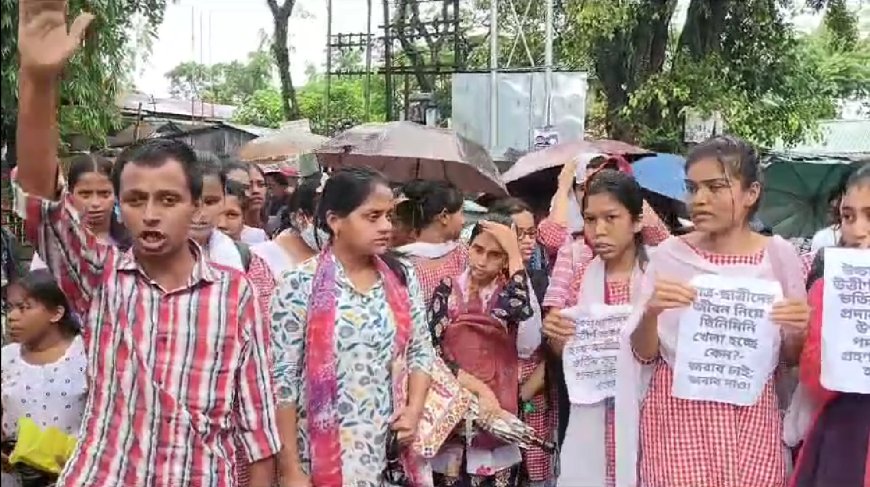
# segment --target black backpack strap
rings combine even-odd
[[[246,243],[237,241],[236,240],[235,244],[241,258],[244,270],[247,272],[250,267],[252,259],[252,253],[250,247]]]

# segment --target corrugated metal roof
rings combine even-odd
[[[216,120],[230,120],[236,110],[235,106],[214,104],[196,101],[167,98],[158,98],[142,93],[130,93],[123,96],[117,103],[120,109],[134,113],[140,109],[146,114],[171,115],[193,118],[200,118]]]
[[[122,147],[133,144],[137,140],[162,137],[170,134],[177,135],[222,127],[224,124],[220,123],[198,122],[187,122],[163,120],[146,120],[138,124],[133,124],[127,127],[108,139],[109,147]]]
[[[222,125],[230,127],[241,131],[246,132],[257,137],[263,137],[277,132],[278,130],[270,128],[262,127],[251,125],[238,124],[225,122],[222,122]]]
[[[787,147],[780,142],[774,146],[773,151],[789,154],[817,156],[825,155],[830,156],[861,157],[870,156],[870,120],[831,120],[820,122],[820,128],[821,135],[819,140],[810,140],[793,147]]]

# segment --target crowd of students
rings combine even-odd
[[[787,241],[753,232],[750,222],[764,193],[759,156],[752,146],[734,137],[715,137],[693,148],[686,159],[687,200],[694,231],[674,237],[646,202],[628,166],[608,157],[566,161],[549,214],[537,220],[525,202],[511,198],[496,202],[464,240],[463,194],[446,182],[416,181],[396,187],[376,170],[351,167],[296,186],[249,165],[197,153],[181,142],[154,138],[129,148],[113,162],[90,155],[73,160],[65,177],[59,177],[57,115],[59,76],[89,18],[75,22],[71,33],[45,7],[22,17],[15,209],[38,256],[30,272],[20,273],[4,254],[4,345],[2,359],[3,486],[197,486],[374,487],[378,486],[745,487],[867,487],[870,483],[870,401],[867,394],[829,391],[820,383],[822,326],[849,326],[849,320],[822,322],[824,251],[803,256]],[[774,281],[783,292],[768,316],[779,332],[761,372],[767,380],[752,405],[680,398],[673,394],[682,314],[699,299],[692,279],[703,274]],[[622,306],[630,311],[619,337],[614,391],[604,395],[571,393],[561,356],[580,331],[573,312],[603,306]],[[423,458],[415,448],[422,422],[433,421],[432,391],[445,381],[473,397],[480,417],[515,414],[555,448],[522,448],[493,434],[457,426],[432,458]],[[839,194],[839,246],[870,250],[870,165],[857,167]],[[53,472],[13,460],[23,423],[59,430],[77,442]],[[571,206],[579,206],[583,221],[572,221]],[[22,9],[35,8],[36,0],[22,0]]]

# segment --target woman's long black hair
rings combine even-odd
[[[362,167],[358,168],[344,168],[332,173],[326,182],[322,191],[315,215],[315,226],[321,229],[334,238],[332,230],[327,223],[327,215],[331,213],[342,218],[347,216],[362,205],[376,187],[382,185],[389,188],[389,181],[381,172],[368,168]],[[391,252],[380,256],[404,286],[408,284],[408,274],[404,264],[400,261],[397,255]]]
[[[585,210],[589,197],[598,194],[608,194],[625,207],[635,222],[641,221],[642,217],[644,200],[642,191],[638,182],[632,177],[619,171],[604,168],[591,177],[587,182],[581,207]],[[636,257],[641,269],[645,269],[649,259],[645,249],[642,233],[638,232],[634,234],[636,250]]]
[[[58,324],[62,332],[68,336],[76,336],[80,330],[79,323],[65,295],[52,274],[46,269],[36,269],[25,274],[9,284],[22,290],[27,297],[38,302],[48,309],[53,309],[59,307],[63,308],[64,312]]]
[[[396,216],[400,221],[416,231],[420,231],[433,223],[438,215],[443,213],[452,214],[461,210],[464,202],[462,193],[450,183],[442,181],[416,180],[403,185],[400,192],[408,199],[396,206]]]
[[[293,193],[287,196],[287,202],[282,209],[280,213],[280,225],[276,235],[287,229],[301,231],[302,229],[296,228],[293,220],[293,216],[299,214],[309,218],[314,219],[316,214],[319,198],[318,190],[321,184],[319,180],[305,180],[299,184]]]
[[[82,154],[76,156],[71,159],[67,175],[67,185],[70,193],[72,193],[80,179],[85,175],[91,173],[96,173],[106,176],[111,183],[112,179],[113,162],[97,154]],[[119,221],[119,217],[114,210],[117,206],[118,195],[114,194],[116,203],[110,216],[109,235],[116,246],[122,250],[128,249],[132,243],[128,232],[123,224]]]

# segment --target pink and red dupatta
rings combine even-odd
[[[335,334],[336,311],[338,296],[335,259],[329,246],[320,254],[313,281],[308,310],[308,327],[306,339],[305,382],[307,391],[308,430],[310,442],[311,474],[312,485],[320,487],[343,487],[339,416],[337,412],[338,383],[336,375]],[[406,287],[402,285],[398,278],[381,259],[376,257],[375,262],[384,284],[386,297],[396,327],[395,344],[393,355],[395,364],[401,364],[397,374],[394,366],[393,380],[394,404],[399,408],[407,404],[407,368],[403,366],[411,332],[411,319],[410,300]],[[403,449],[402,458],[406,474],[414,486],[424,485],[410,449]]]

